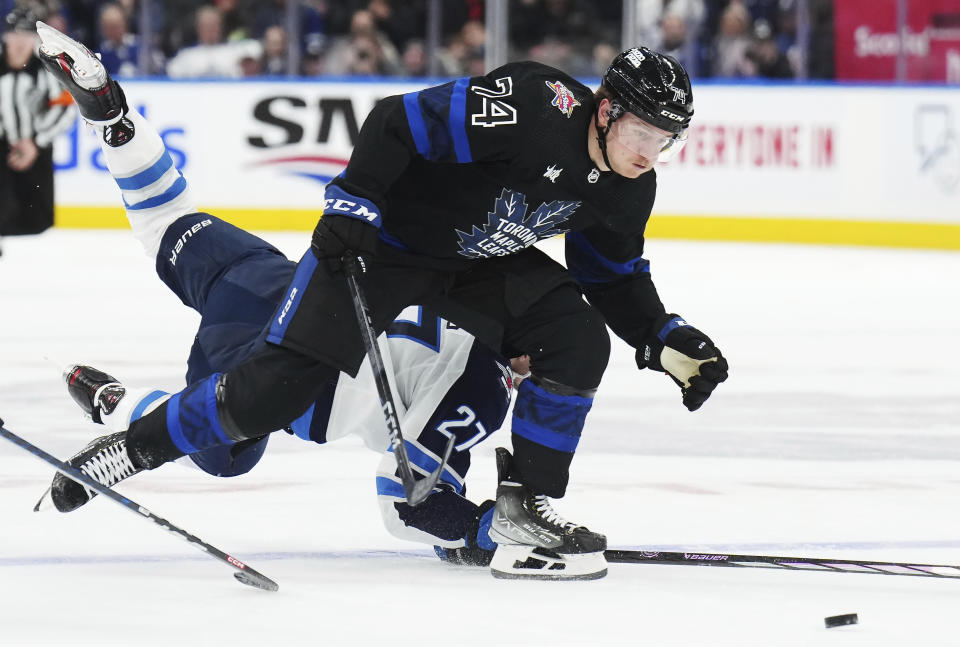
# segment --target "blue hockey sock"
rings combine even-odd
[[[514,407],[512,426],[513,433],[539,445],[561,452],[572,453],[576,451],[586,416],[593,404],[593,398],[552,393],[538,386],[529,379],[521,382]]]
[[[234,441],[227,436],[220,423],[217,411],[216,385],[221,373],[214,374],[191,385],[168,400],[166,410],[166,423],[168,434],[174,446],[185,454],[192,454],[214,446],[234,444]]]
[[[514,455],[512,479],[516,479],[533,492],[556,498],[564,495],[569,476],[569,467],[578,444],[586,416],[593,404],[593,397],[561,394],[549,391],[535,384],[533,378],[521,382],[514,408],[512,426]]]

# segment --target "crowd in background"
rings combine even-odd
[[[31,4],[47,22],[100,52],[109,71],[116,76],[165,75],[176,78],[245,77],[288,74],[288,60],[296,61],[299,75],[427,76],[429,70],[426,41],[428,0],[0,0],[0,16],[19,4]],[[807,0],[803,29],[798,24],[797,0],[632,0],[637,42],[674,55],[698,78],[833,78],[832,0]],[[622,0],[509,0],[510,60],[537,59],[579,76],[598,77],[621,48],[624,13]],[[435,52],[435,72],[442,77],[484,73],[484,0],[441,0],[440,48]],[[298,34],[287,34],[287,1],[297,3]],[[151,27],[148,39],[137,31],[146,21]],[[149,13],[145,22],[140,14],[145,6]],[[297,56],[288,59],[291,43]]]

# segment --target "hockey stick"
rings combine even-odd
[[[233,574],[236,579],[242,583],[253,587],[269,591],[277,591],[279,587],[277,583],[237,559],[181,529],[168,521],[157,516],[142,506],[94,480],[70,465],[63,462],[3,427],[3,422],[0,418],[0,435],[4,438],[51,465],[60,473],[67,477],[151,521],[164,529],[185,540],[191,545],[236,570]]]
[[[384,414],[392,448],[408,505],[417,506],[428,497],[441,476],[456,440],[451,437],[446,446],[438,468],[432,473],[420,480],[415,479],[406,448],[379,346],[374,332],[369,308],[364,294],[359,284],[359,275],[363,270],[358,265],[363,261],[348,250],[342,259],[366,353],[370,361],[382,409]]]
[[[798,557],[681,552],[628,550],[606,550],[603,554],[609,563],[656,564],[670,564],[708,566],[767,568],[787,570],[817,571],[935,577],[939,578],[960,579],[960,566],[904,563],[865,560],[828,559]]]

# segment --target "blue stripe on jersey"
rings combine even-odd
[[[140,172],[128,177],[116,177],[115,180],[120,189],[128,191],[139,190],[145,188],[159,179],[174,165],[171,156],[165,150],[160,158],[151,166]]]
[[[428,473],[432,473],[439,465],[439,460],[429,455],[422,450],[409,440],[404,440],[408,457],[412,465],[416,466]],[[457,493],[461,492],[464,486],[457,477],[450,473],[450,467],[446,466],[439,480],[449,484],[454,487]],[[389,451],[393,451],[392,446]]]
[[[665,339],[668,334],[677,328],[690,325],[680,317],[674,317],[664,325],[657,335],[658,339],[663,343],[665,343]]]
[[[545,391],[528,379],[521,382],[514,407],[512,426],[512,432],[533,442],[558,451],[572,453],[576,450],[586,416],[593,404],[593,399],[577,396],[564,396]]]
[[[463,163],[472,161],[472,154],[466,130],[466,93],[469,86],[469,79],[465,78],[403,96],[403,101],[411,134],[418,153],[428,161],[439,162],[454,162]]]
[[[470,79],[464,78],[456,81],[450,101],[449,120],[449,128],[453,141],[456,154],[457,163],[468,163],[472,161],[472,155],[466,131],[466,92]]]
[[[448,459],[447,469],[456,475],[460,481],[464,480],[471,464],[470,449],[486,439],[489,435],[502,427],[510,402],[511,390],[507,383],[507,365],[505,360],[484,345],[473,341],[467,361],[459,377],[450,385],[429,419],[419,432],[416,441],[419,446],[436,456],[442,455],[450,436],[455,438],[455,450]],[[429,308],[423,307],[422,321],[431,321],[437,317]]]
[[[128,204],[124,198],[125,209],[134,211],[147,209],[157,207],[167,203],[175,199],[186,190],[187,183],[181,174],[176,181],[164,192],[132,205]]]
[[[296,419],[290,424],[290,428],[293,432],[295,436],[304,440],[311,440],[310,435],[310,428],[316,403],[310,406],[310,407],[305,414]]]
[[[627,276],[640,273],[650,273],[648,260],[638,257],[621,263],[606,258],[598,252],[581,232],[570,232],[565,235],[566,259],[570,272],[579,283],[584,284],[606,283]]]
[[[419,92],[404,94],[403,100],[409,127],[418,153],[429,160],[430,143],[423,117],[418,100]]]
[[[168,430],[172,441],[182,452],[192,453],[218,445],[233,444],[233,440],[228,437],[220,424],[217,412],[216,393],[216,384],[221,373],[215,373],[207,378],[188,387],[170,399],[167,411]]]
[[[385,229],[381,227],[378,233],[379,239],[391,246],[405,251],[409,251],[409,248],[401,241],[397,238],[387,233]]]
[[[166,391],[155,390],[145,396],[138,402],[130,416],[128,423],[132,422],[139,419],[143,416],[144,412],[149,406],[162,397],[169,394]]]
[[[274,313],[266,339],[272,343],[280,344],[290,323],[294,316],[302,300],[301,297],[318,265],[318,261],[312,250],[308,249],[299,262],[292,281],[283,301]]]
[[[383,476],[376,476],[376,483],[377,495],[387,496],[405,499],[406,495],[401,483],[398,482]]]
[[[437,315],[429,315],[424,321],[423,306],[417,306],[417,318],[415,322],[406,320],[396,319],[388,326],[385,332],[388,338],[404,338],[427,347],[435,352],[439,352],[442,330],[442,320]]]

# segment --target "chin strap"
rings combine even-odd
[[[606,137],[610,128],[609,122],[607,128],[600,128],[598,114],[595,113],[594,118],[597,135],[596,139],[602,155],[603,160],[608,170],[613,170],[607,154]]]
[[[604,162],[609,170],[613,171],[607,152],[607,145],[606,138],[613,124],[624,112],[623,107],[615,101],[611,101],[611,109],[607,111],[608,122],[606,128],[601,128],[599,121],[599,111],[595,111],[594,116],[595,128],[597,132],[597,140]]]

